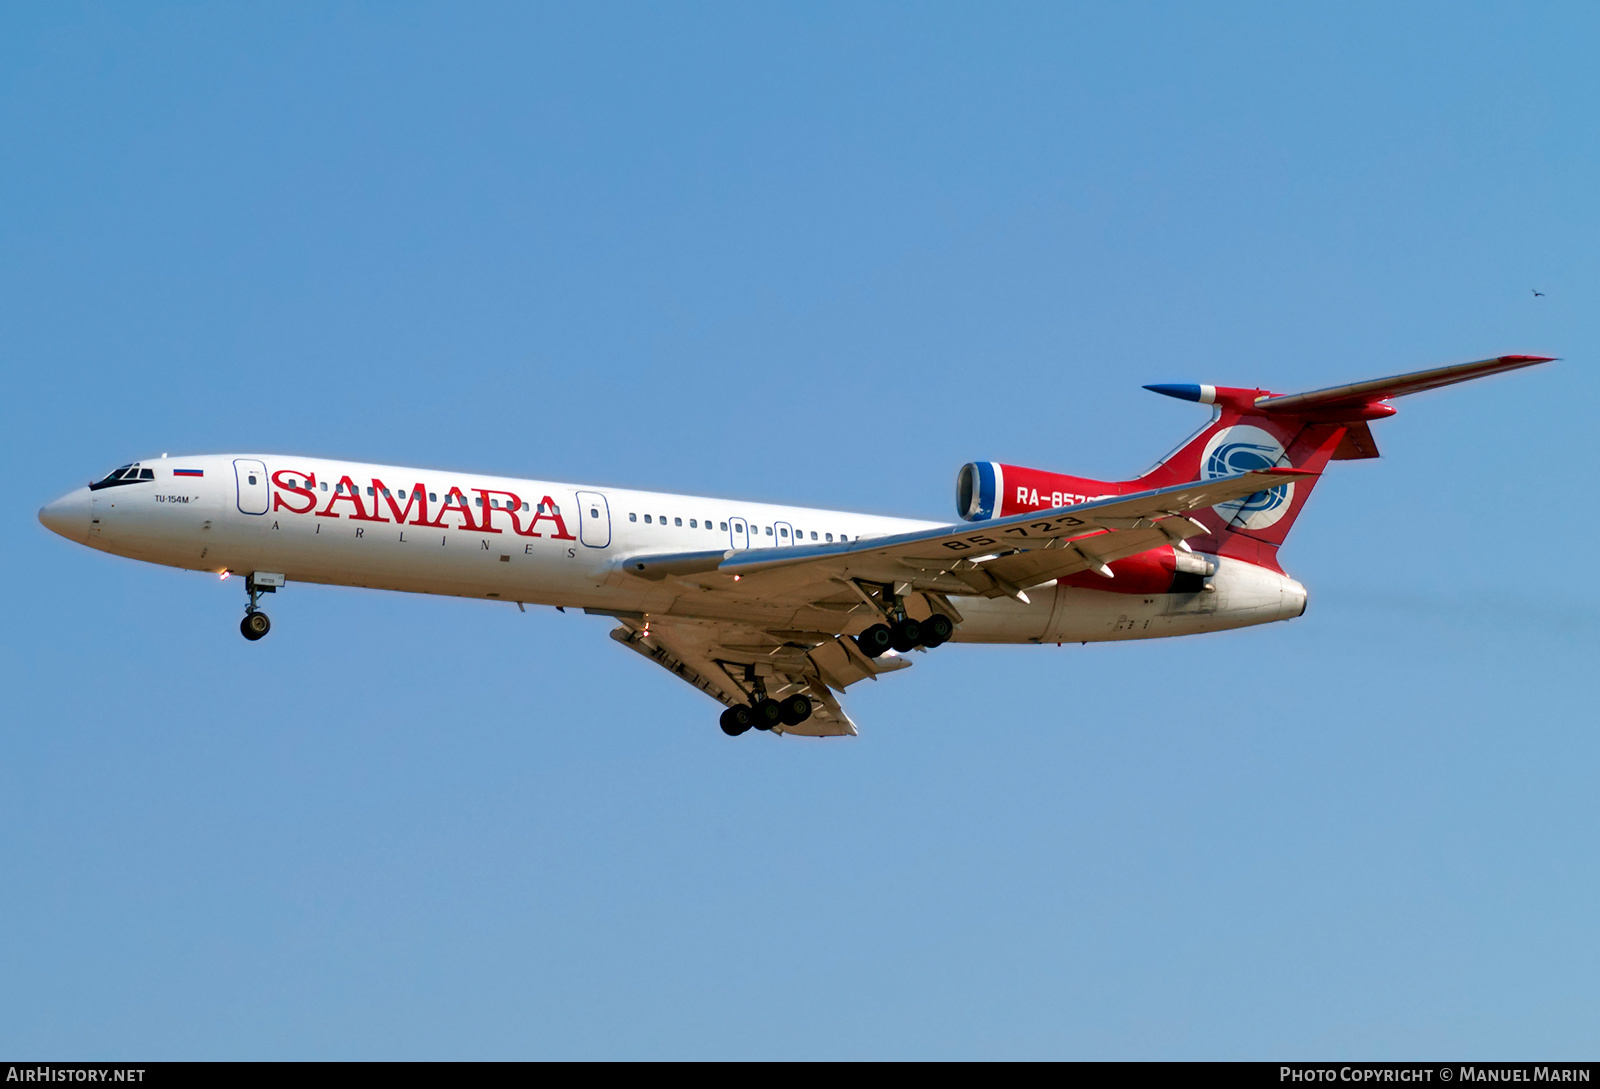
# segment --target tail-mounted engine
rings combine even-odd
[[[965,520],[978,521],[1038,510],[1046,510],[1128,493],[1125,485],[991,462],[975,462],[964,465],[958,473],[956,492],[958,514]]]

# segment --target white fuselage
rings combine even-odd
[[[107,552],[175,567],[221,573],[273,572],[292,582],[322,583],[588,609],[603,613],[740,619],[734,608],[671,579],[649,581],[624,574],[620,561],[634,555],[783,547],[927,530],[945,523],[798,507],[278,455],[210,455],[143,461],[152,479],[76,490],[41,510],[40,520],[57,533]],[[1299,583],[1275,571],[1227,558],[1210,557],[1218,567],[1206,593],[1134,594],[1062,585],[1030,589],[1027,603],[1009,598],[961,597],[956,641],[1006,643],[1090,641],[1192,634],[1297,617],[1305,610],[1305,592]],[[844,635],[871,621],[845,621]]]

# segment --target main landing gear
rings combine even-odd
[[[946,615],[936,613],[921,622],[906,615],[902,615],[890,625],[875,623],[855,638],[858,647],[867,657],[875,659],[891,649],[903,653],[920,646],[932,649],[948,641],[954,633],[954,624]]]
[[[284,577],[279,574],[254,573],[246,577],[246,587],[249,598],[245,615],[240,624],[240,632],[247,640],[254,641],[261,639],[270,631],[271,623],[267,615],[259,609],[258,600],[260,594],[275,592],[278,587],[284,584]]]
[[[720,719],[721,730],[729,736],[738,736],[753,727],[759,730],[769,731],[779,724],[792,727],[800,724],[812,715],[812,699],[800,692],[780,700],[767,698],[763,690],[758,689],[752,705],[736,705],[724,711]]]

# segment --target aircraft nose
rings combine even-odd
[[[87,538],[90,524],[90,494],[88,488],[81,488],[42,507],[38,513],[39,520],[45,527],[66,538],[81,542]]]

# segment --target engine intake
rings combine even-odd
[[[996,517],[996,506],[1003,477],[1002,467],[998,463],[988,462],[974,462],[962,466],[958,473],[956,485],[957,510],[960,517],[969,521],[987,520]]]

